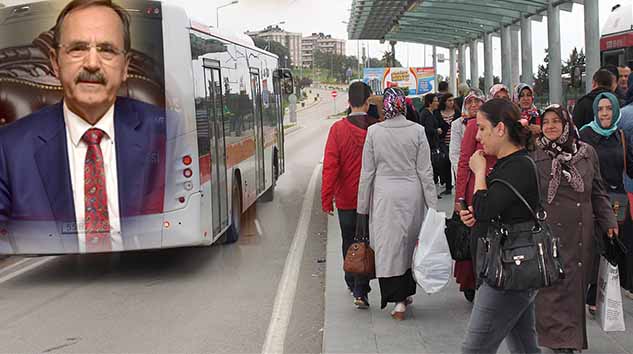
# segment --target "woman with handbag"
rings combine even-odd
[[[559,105],[551,105],[545,109],[541,121],[542,132],[536,140],[537,149],[532,155],[538,167],[542,199],[546,201],[544,207],[553,231],[560,240],[566,278],[554,286],[540,290],[536,300],[536,314],[539,345],[553,349],[557,353],[571,352],[587,348],[585,305],[586,290],[594,258],[594,221],[602,228],[612,234],[617,233],[617,225],[603,182],[599,168],[598,155],[592,146],[580,141],[572,119],[567,110]]]
[[[624,173],[633,177],[633,154],[627,144],[623,133],[618,127],[620,120],[620,114],[619,101],[616,96],[609,92],[604,92],[597,95],[593,102],[594,120],[580,129],[580,136],[581,140],[592,146],[597,153],[600,166],[600,171],[612,208],[616,213],[619,225],[623,224],[628,210],[628,199],[624,186]],[[594,259],[590,281],[590,286],[587,296],[587,304],[591,313],[595,313],[596,307],[596,300],[598,271],[600,256],[599,250],[594,250]],[[604,228],[597,231],[600,233],[608,231]]]
[[[471,157],[478,150],[482,150],[482,145],[476,140],[477,130],[477,124],[476,120],[477,114],[481,106],[485,101],[485,97],[477,92],[473,92],[464,100],[465,116],[462,117],[464,124],[458,130],[453,123],[453,131],[451,139],[451,150],[456,150],[457,145],[459,147],[457,155],[457,168],[455,188],[455,206],[454,210],[461,211],[460,200],[464,200],[467,206],[472,206],[473,193],[475,182],[474,176],[468,165]],[[457,282],[467,301],[473,302],[475,295],[475,290],[476,286],[473,262],[470,260],[462,260],[455,263],[454,275]],[[491,155],[486,155],[487,167],[487,173],[491,172],[496,162],[496,157]],[[461,141],[453,142],[461,134]],[[450,152],[451,158],[455,160],[453,152]]]
[[[375,272],[379,281],[381,296],[381,308],[386,307],[387,303],[397,303],[391,316],[398,320],[404,319],[407,305],[411,303],[410,297],[416,293],[416,285],[411,272],[413,253],[427,208],[437,209],[437,198],[430,158],[429,146],[423,127],[405,119],[406,110],[405,95],[400,88],[388,88],[384,94],[385,121],[371,126],[368,130],[363,152],[363,159],[359,186],[357,211],[360,217],[369,214],[369,229],[370,243],[375,253]]]
[[[474,189],[473,206],[460,212],[463,222],[470,227],[477,223],[472,235],[485,241],[495,219],[512,230],[513,225],[522,225],[535,219],[532,210],[538,206],[538,188],[535,168],[526,149],[531,136],[527,120],[521,118],[518,108],[507,99],[492,99],[482,106],[477,116],[477,139],[484,149],[476,151],[470,159],[469,165],[474,175]],[[508,290],[495,286],[499,283],[493,274],[486,274],[483,270],[488,267],[484,264],[481,269],[480,284],[462,348],[462,353],[496,353],[501,343],[505,339],[511,353],[540,353],[536,338],[534,302],[536,291],[532,289]],[[487,177],[487,164],[484,154],[495,156],[497,160],[495,167]],[[522,255],[517,255],[516,261],[520,264],[524,259]],[[493,183],[499,180],[504,183]]]

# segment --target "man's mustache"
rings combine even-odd
[[[103,85],[106,85],[107,81],[103,74],[99,71],[95,72],[89,72],[84,70],[80,72],[75,80],[75,83],[86,82],[95,83]]]

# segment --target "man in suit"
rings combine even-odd
[[[118,89],[127,78],[131,43],[129,17],[125,10],[109,0],[72,0],[60,13],[55,26],[55,47],[50,54],[52,67],[63,88],[63,101],[33,113],[0,130],[0,223],[8,224],[10,234],[14,223],[53,221],[56,229],[46,233],[59,235],[64,245],[60,250],[64,252],[98,252],[119,251],[125,249],[122,224],[127,217],[162,213],[165,175],[165,112],[160,108],[131,99],[116,96]]]

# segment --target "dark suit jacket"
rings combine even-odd
[[[75,222],[75,207],[84,207],[74,205],[68,159],[67,142],[62,102],[43,109],[0,129],[0,224],[18,221],[55,221],[58,225],[58,232]],[[118,97],[115,104],[114,118],[120,218],[135,216],[162,213],[165,181],[165,111],[160,108],[128,98]]]

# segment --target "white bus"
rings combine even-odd
[[[210,245],[215,242],[236,242],[240,233],[240,215],[259,199],[272,200],[276,181],[284,171],[284,145],[282,95],[292,92],[292,76],[289,70],[280,68],[277,56],[257,48],[248,36],[223,34],[218,30],[190,19],[184,9],[156,1],[118,1],[131,15],[132,50],[129,79],[118,93],[165,109],[164,158],[159,157],[161,172],[152,177],[161,188],[159,201],[153,200],[156,205],[134,216],[121,215],[122,251]],[[61,99],[61,86],[51,70],[48,53],[52,45],[52,28],[64,2],[40,2],[25,5],[0,8],[0,128]],[[77,230],[58,220],[38,220],[11,222],[0,228],[0,254],[70,254],[83,252]]]

